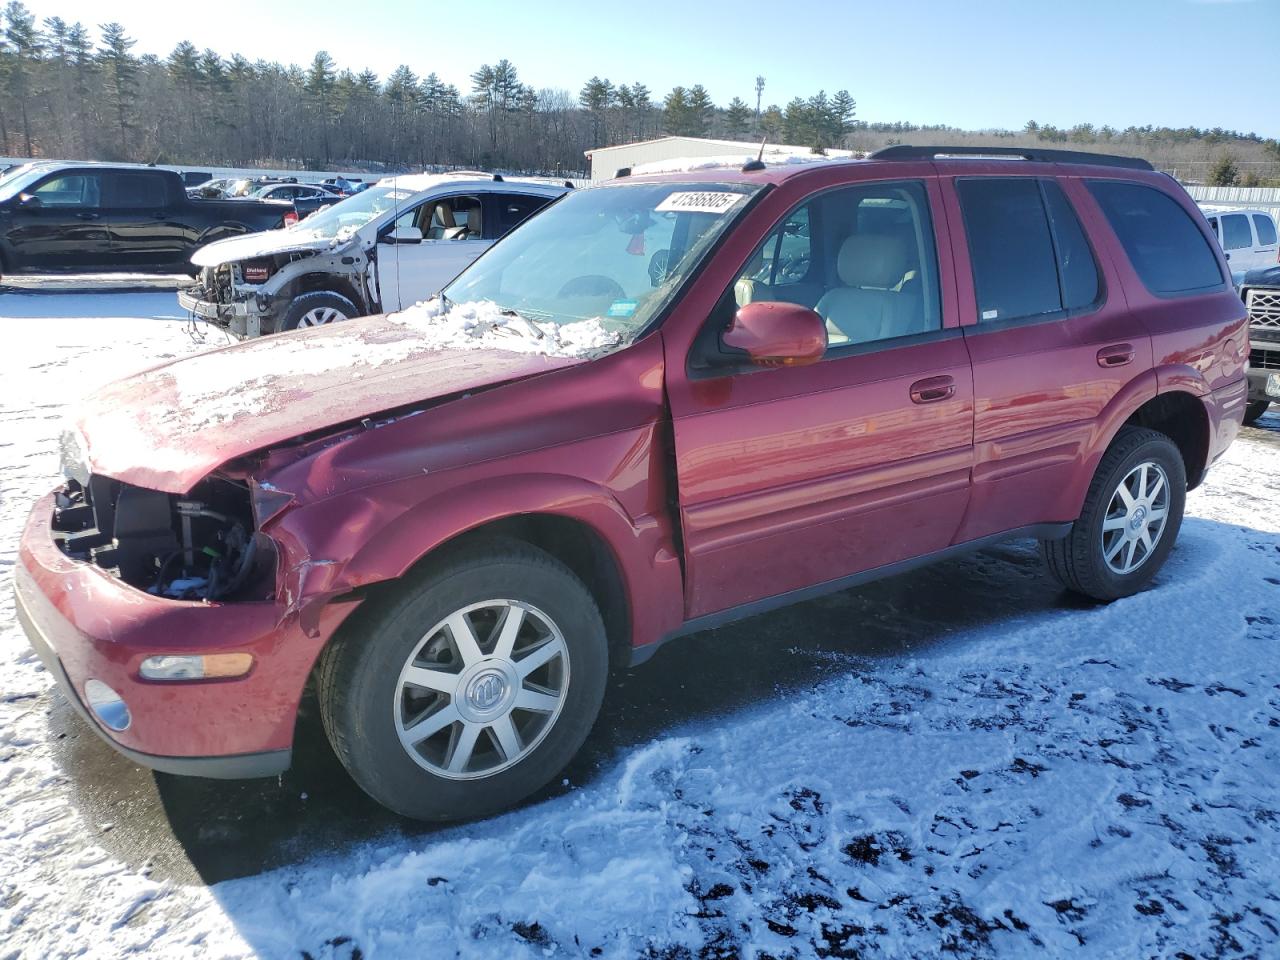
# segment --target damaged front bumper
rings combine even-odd
[[[298,705],[315,658],[359,601],[329,603],[302,617],[296,599],[216,602],[175,600],[153,595],[123,582],[99,566],[67,557],[55,542],[51,522],[56,500],[52,493],[37,503],[22,535],[14,578],[18,617],[31,642],[75,709],[110,745],[139,764],[170,773],[219,778],[273,776],[289,766]],[[141,666],[148,657],[248,653],[253,665],[244,675],[229,679],[152,680],[142,677]],[[124,723],[109,723],[93,708],[94,690],[111,690],[126,707]]]
[[[261,308],[254,296],[223,302],[208,298],[204,288],[197,286],[178,291],[178,300],[180,307],[197,317],[219,325],[238,337],[249,338],[260,336],[264,330],[272,330],[272,311],[268,308]]]

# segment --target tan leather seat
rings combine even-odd
[[[826,321],[830,344],[865,342],[924,330],[918,297],[900,290],[908,268],[908,248],[904,238],[885,233],[851,234],[842,244],[837,258],[836,271],[842,286],[829,290],[819,301],[815,309]]]

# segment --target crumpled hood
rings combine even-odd
[[[385,411],[536,375],[584,360],[491,349],[442,349],[414,327],[381,316],[289,334],[271,336],[173,361],[106,386],[85,400],[75,423],[84,439],[90,471],[147,488],[183,494],[216,468],[233,459],[307,433],[334,427]]]
[[[205,267],[246,260],[269,255],[306,251],[321,251],[341,248],[349,243],[354,233],[338,238],[320,238],[304,229],[290,228],[272,230],[240,235],[213,242],[197,249],[190,259],[195,266]]]

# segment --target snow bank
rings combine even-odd
[[[607,330],[598,317],[566,324],[539,323],[501,308],[491,301],[452,303],[438,297],[387,316],[389,320],[409,327],[422,334],[422,344],[441,349],[492,349],[568,358],[589,358],[601,355],[620,345],[622,335]]]

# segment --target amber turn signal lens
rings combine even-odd
[[[191,681],[234,678],[246,675],[253,666],[253,656],[247,653],[224,653],[204,655],[166,655],[149,657],[142,661],[139,670],[140,677],[151,680]]]

